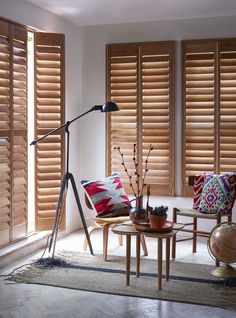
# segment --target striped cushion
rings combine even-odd
[[[82,180],[81,183],[85,190],[95,211],[97,212],[97,217],[114,217],[124,215],[129,215],[129,210],[130,204],[128,196],[126,195],[121,182],[120,178],[118,174],[112,174],[112,176],[107,177],[103,179],[90,181],[88,180]]]

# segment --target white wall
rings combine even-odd
[[[66,42],[66,119],[69,120],[80,114],[79,106],[81,101],[81,33],[79,28],[73,24],[55,15],[23,1],[21,0],[1,0],[0,5],[0,16],[22,24],[26,25],[48,32],[62,33],[65,34]],[[78,170],[78,160],[79,134],[78,123],[74,123],[71,127],[71,167],[70,171],[75,175],[77,185],[79,181]],[[67,197],[67,216],[66,220],[68,232],[77,228],[80,223],[80,218],[74,199],[70,190]]]
[[[82,58],[83,62],[82,69],[83,73],[82,90],[82,105],[91,105],[101,103],[105,100],[105,44],[110,43],[159,41],[175,40],[177,42],[176,59],[176,130],[175,134],[176,138],[176,198],[152,198],[151,205],[164,204],[169,206],[170,219],[173,206],[184,207],[191,207],[192,203],[192,199],[185,199],[180,197],[181,191],[181,77],[180,64],[181,60],[180,45],[180,41],[184,39],[205,38],[236,37],[236,17],[227,17],[225,18],[211,18],[168,21],[164,21],[148,23],[139,23],[116,25],[90,26],[82,28]],[[80,170],[83,178],[97,178],[105,176],[105,119],[104,115],[96,113],[91,115],[83,120],[81,124],[81,146],[80,150],[81,166]],[[236,220],[236,214],[234,211],[234,220]]]

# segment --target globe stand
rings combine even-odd
[[[236,268],[233,267],[228,264],[225,265],[227,266],[217,267],[211,271],[211,275],[213,275],[215,277],[225,279],[232,278],[236,277]]]

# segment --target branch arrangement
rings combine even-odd
[[[132,190],[135,197],[144,195],[143,194],[144,189],[146,186],[145,180],[148,170],[148,162],[150,154],[153,149],[152,145],[150,143],[149,148],[145,162],[145,167],[142,179],[139,172],[138,158],[137,153],[137,146],[135,143],[133,146],[133,157],[134,169],[135,173],[134,174],[136,178],[135,182],[136,184],[136,192],[133,183],[133,176],[129,172],[125,163],[124,159],[124,155],[121,151],[121,149],[119,146],[113,148],[118,151],[120,155],[122,160],[121,164],[124,168],[129,180],[129,184]]]

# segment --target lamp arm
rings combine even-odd
[[[51,135],[65,127],[66,127],[67,131],[71,123],[75,121],[89,113],[96,110],[102,110],[102,105],[94,105],[92,108],[87,111],[76,117],[70,121],[68,121],[65,123],[61,125],[55,129],[49,132],[43,136],[37,139],[32,141],[30,144],[30,145],[34,145],[36,144],[50,135]]]

